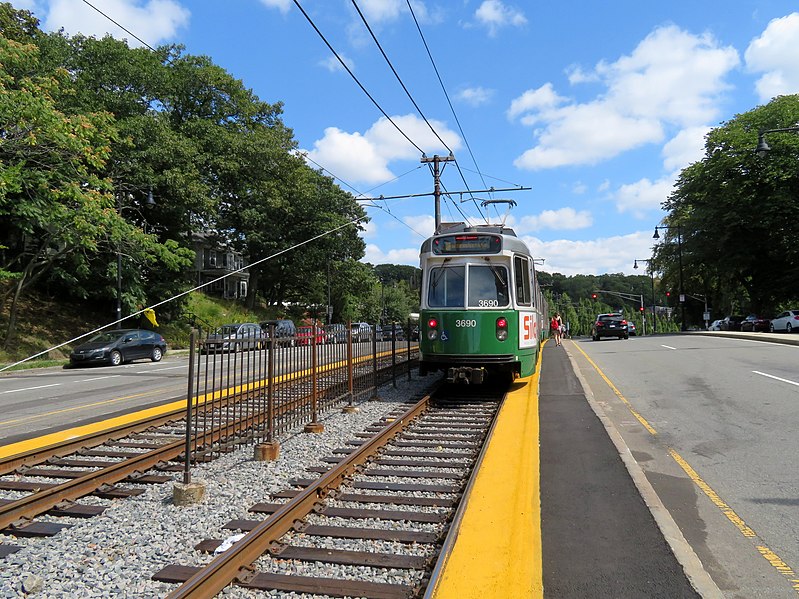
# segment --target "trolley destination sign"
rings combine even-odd
[[[475,234],[459,234],[439,237],[434,240],[432,246],[433,253],[439,255],[484,254],[497,254],[501,252],[502,248],[502,241],[501,237],[495,235]]]

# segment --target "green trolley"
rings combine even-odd
[[[511,229],[501,225],[468,226],[458,223],[447,227],[421,244],[420,260],[423,273],[420,318],[420,374],[444,370],[449,382],[481,383],[489,373],[504,374],[514,379],[531,375],[535,372],[547,314],[547,307],[537,281],[534,259],[528,247]]]

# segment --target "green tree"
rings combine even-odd
[[[11,298],[10,316],[5,338],[6,345],[14,331],[17,303],[22,293],[66,256],[95,252],[109,236],[119,239],[125,233],[133,234],[115,211],[109,181],[101,176],[110,152],[110,145],[116,136],[111,116],[103,112],[67,115],[57,109],[54,97],[71,85],[68,73],[62,69],[48,74],[40,73],[38,49],[34,45],[19,43],[0,35],[0,129],[3,133],[0,143],[0,235],[7,245],[2,254],[2,268],[6,273],[2,301]]]
[[[663,207],[670,212],[665,222],[673,228],[668,231],[673,242],[679,225],[682,236],[684,286],[686,290],[705,294],[712,298],[711,305],[730,307],[737,305],[739,310],[768,313],[781,303],[799,298],[796,281],[799,276],[799,248],[795,242],[795,233],[790,216],[799,210],[799,136],[795,133],[771,134],[768,139],[773,151],[763,159],[754,153],[759,130],[794,126],[799,120],[799,95],[777,97],[767,104],[737,116],[709,133],[706,139],[704,158],[683,170],[672,193]],[[664,270],[664,280],[672,285],[678,275],[677,243],[657,245],[655,257],[657,265]]]

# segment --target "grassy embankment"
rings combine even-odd
[[[113,320],[113,314],[96,311],[85,305],[64,304],[48,299],[32,296],[25,299],[17,320],[16,333],[6,348],[0,348],[0,368],[59,345],[106,324]],[[191,329],[190,315],[194,315],[196,321],[204,330],[233,322],[257,322],[276,317],[265,309],[250,311],[240,302],[211,298],[200,293],[193,293],[189,297],[184,310],[186,317],[167,323],[155,313],[160,326],[154,328],[166,338],[170,350],[187,348]],[[51,350],[41,356],[14,367],[13,370],[66,364],[72,347],[85,341],[88,337],[65,346]],[[0,337],[4,337],[8,323],[8,312],[0,314]],[[137,321],[132,323],[123,322],[118,328],[137,328]]]

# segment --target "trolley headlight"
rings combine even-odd
[[[508,338],[508,320],[504,317],[499,317],[496,321],[496,336],[498,340],[503,341]]]
[[[438,321],[434,318],[430,318],[427,323],[428,327],[427,336],[429,340],[433,341],[437,339],[439,334],[437,329],[438,325]]]

